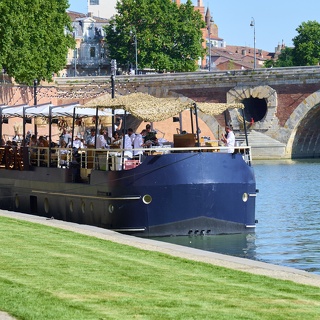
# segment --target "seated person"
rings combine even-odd
[[[146,134],[144,138],[144,146],[150,147],[151,146],[157,146],[158,144],[158,140],[154,131],[151,131],[151,126],[152,125],[148,124],[146,126]]]
[[[75,136],[75,138],[73,142],[73,148],[79,149],[83,149],[84,147],[84,145],[79,136]],[[70,144],[69,142],[68,147],[71,147],[71,143]]]
[[[121,147],[122,143],[122,140],[118,132],[116,130],[113,134],[112,138],[111,139],[111,144],[112,146],[110,147],[119,147],[117,148]]]
[[[105,141],[104,130],[102,129],[100,129],[99,134],[97,139],[96,148],[99,149],[103,149],[108,148],[108,145],[106,139]]]

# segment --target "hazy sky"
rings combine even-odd
[[[277,45],[283,41],[288,46],[292,46],[292,38],[297,35],[296,28],[303,22],[311,20],[316,20],[320,22],[319,14],[320,10],[320,0],[306,0],[302,2],[298,1],[270,0],[266,2],[261,2],[254,0],[246,0],[242,1],[236,0],[221,1],[213,0],[203,0],[203,4],[209,8],[214,21],[218,25],[219,31],[219,37],[224,39],[228,45],[250,46],[253,47],[254,41],[254,28],[250,26],[252,16],[255,20],[256,48],[266,50],[272,52]],[[87,9],[87,0],[69,0],[70,6],[70,10],[86,13]],[[198,0],[193,0],[195,6]]]

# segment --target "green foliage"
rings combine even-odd
[[[278,57],[278,59],[274,62],[273,66],[278,67],[290,67],[295,65],[293,59],[294,61],[294,50],[293,48],[285,47],[285,48],[281,50],[281,52]]]
[[[307,22],[303,22],[296,30],[299,34],[291,40],[293,40],[294,47],[292,48],[287,47],[282,50],[276,61],[272,60],[265,61],[264,67],[272,67],[270,66],[279,67],[304,66],[309,66],[318,65],[320,61],[320,24],[316,21],[309,21]]]
[[[106,28],[106,37],[110,59],[117,59],[117,65],[122,67],[128,69],[130,62],[133,67],[135,64],[135,35],[137,39],[138,63],[139,68],[152,68],[158,71],[196,71],[198,58],[204,56],[205,52],[202,46],[203,39],[201,30],[205,25],[199,12],[194,10],[191,0],[188,0],[186,4],[181,4],[179,7],[170,0],[122,0],[117,2],[117,13]]]
[[[108,319],[220,319],[285,320],[289,319],[302,320],[319,319],[320,305],[319,288],[228,269],[204,263],[174,257],[164,254],[135,248],[59,229],[12,219],[0,217],[0,301],[0,310],[7,311],[18,319],[44,320],[49,319],[69,320]]]
[[[294,48],[294,64],[298,66],[305,66],[318,65],[320,61],[320,24],[316,21],[309,21],[307,22],[303,22],[296,30],[299,34],[293,38]]]
[[[52,73],[57,72],[65,67],[67,53],[69,48],[74,46],[74,41],[70,33],[66,34],[66,30],[71,30],[71,22],[66,12],[67,8],[69,7],[68,0],[1,0],[0,5],[0,66],[4,67],[9,75],[15,78],[15,82],[31,84],[34,79],[51,81],[52,77]]]

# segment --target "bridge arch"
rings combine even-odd
[[[298,106],[291,115],[285,124],[284,128],[288,131],[290,135],[287,143],[286,154],[292,158],[316,158],[320,157],[320,90],[309,96],[301,103]]]
[[[245,104],[245,119],[249,122],[251,118],[254,119],[255,125],[255,130],[266,130],[270,128],[275,117],[278,102],[276,90],[267,85],[263,85],[259,86],[237,86],[233,88],[227,92],[227,103],[237,103],[241,102]],[[239,127],[242,121],[242,115],[235,109],[230,112],[231,120],[232,124],[235,129],[239,129]]]

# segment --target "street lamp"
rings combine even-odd
[[[208,70],[211,71],[211,26],[213,22],[213,20],[211,17],[210,20],[207,26],[208,30],[209,46],[209,63]]]
[[[132,36],[133,34],[134,38],[135,52],[135,73],[137,76],[138,72],[138,60],[137,43],[137,37],[136,30],[134,27],[133,30],[130,30],[130,35]]]
[[[211,40],[211,28],[213,20],[211,17],[209,23],[207,27],[208,32],[209,44],[209,60],[208,58],[209,62],[208,70],[210,73],[211,69],[211,45],[212,47]]]
[[[76,70],[77,64],[77,48],[75,48],[74,51],[74,77],[76,77],[77,73],[77,68]]]
[[[254,69],[256,69],[256,44],[255,29],[255,20],[252,16],[252,19],[250,24],[251,28],[252,26],[254,30]]]

